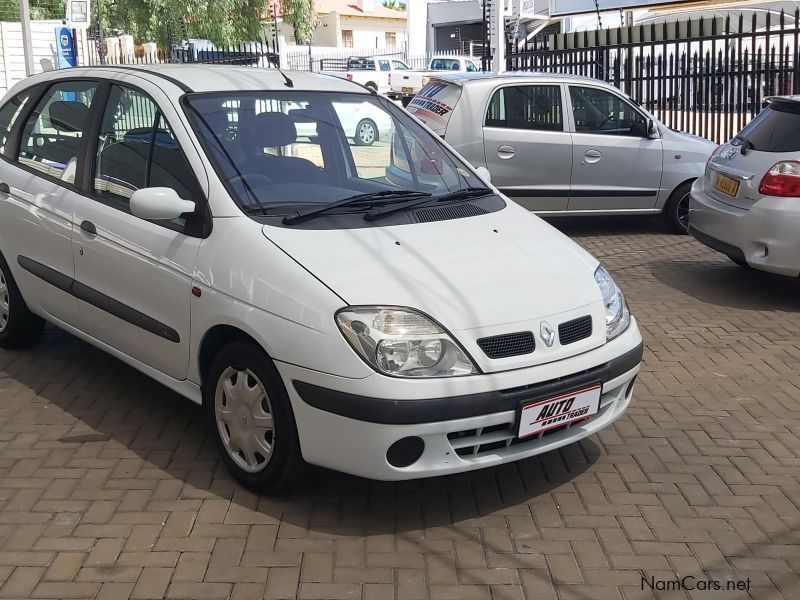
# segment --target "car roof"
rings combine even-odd
[[[444,73],[440,75],[436,75],[436,78],[453,81],[455,83],[464,84],[472,81],[503,80],[512,81],[520,79],[551,81],[570,81],[600,83],[606,85],[610,85],[600,80],[588,77],[566,74],[523,71],[513,71],[500,73],[488,72],[472,72]]]
[[[194,64],[167,64],[124,66],[120,65],[108,65],[51,71],[30,77],[25,81],[32,84],[63,77],[86,77],[97,76],[111,78],[116,74],[120,75],[131,74],[148,79],[160,85],[169,82],[187,92],[242,91],[316,91],[358,93],[371,94],[361,85],[333,75],[295,71],[283,71],[293,83],[293,87],[287,86],[283,75],[277,69],[196,63]]]

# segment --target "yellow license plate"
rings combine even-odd
[[[402,92],[405,93],[411,93],[413,90],[413,88],[411,87],[402,87]]]
[[[722,175],[717,175],[714,184],[714,188],[718,191],[730,196],[735,197],[738,192],[739,182],[735,179]]]

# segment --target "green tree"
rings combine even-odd
[[[314,0],[281,0],[281,13],[285,22],[293,27],[295,35],[295,39],[298,44],[307,44],[313,41],[313,37],[318,19],[315,9]]]
[[[383,6],[387,8],[399,11],[405,11],[407,7],[407,3],[400,0],[383,0]]]
[[[126,33],[133,35],[137,42],[154,41],[162,45],[167,38],[168,29],[174,42],[184,35],[184,28],[189,37],[209,39],[218,44],[261,39],[262,19],[266,18],[267,0],[97,0],[94,7],[95,27],[100,21],[107,35]]]
[[[46,19],[64,19],[66,12],[66,0],[30,0],[30,4],[31,18],[35,20]],[[19,0],[0,0],[0,21],[20,21]]]

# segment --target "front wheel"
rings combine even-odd
[[[689,224],[689,206],[691,186],[693,182],[686,182],[674,190],[664,207],[664,216],[667,226],[673,233],[680,234],[688,234]]]
[[[203,388],[203,399],[209,429],[227,467],[234,477],[245,486],[258,492],[275,493],[291,488],[302,473],[304,465],[301,455],[295,420],[289,399],[277,370],[267,355],[262,350],[247,342],[233,342],[223,347],[213,360]]]
[[[370,119],[364,119],[358,123],[354,138],[356,145],[363,146],[370,146],[378,140],[378,131],[375,122]]]

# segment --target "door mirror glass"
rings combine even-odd
[[[148,220],[170,220],[195,211],[195,202],[181,199],[175,190],[165,187],[151,187],[135,190],[130,198],[130,210],[134,216]]]
[[[657,137],[657,129],[655,123],[652,119],[648,119],[647,126],[647,136],[651,138]]]
[[[488,184],[491,183],[491,175],[489,171],[486,167],[481,166],[476,168],[476,172],[481,179]]]

